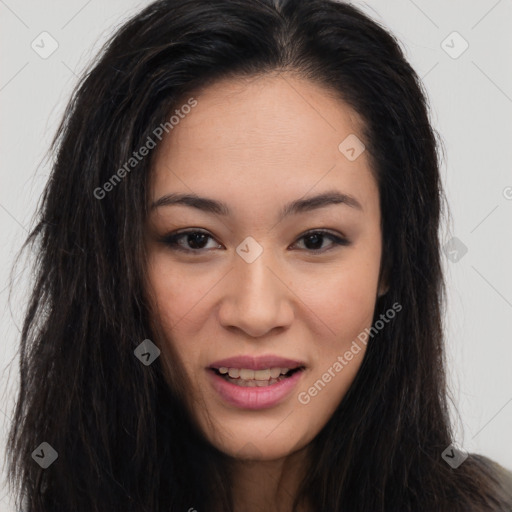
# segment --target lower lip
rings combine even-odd
[[[229,382],[212,370],[208,369],[213,387],[217,392],[226,402],[239,408],[255,410],[273,407],[283,401],[289,396],[301,378],[305,370],[300,370],[296,372],[291,376],[269,386],[257,387],[243,387]]]

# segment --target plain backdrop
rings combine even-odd
[[[452,411],[460,446],[467,451],[481,453],[512,469],[512,158],[512,2],[504,0],[450,1],[434,0],[371,0],[367,2],[351,2],[394,33],[400,42],[408,59],[423,81],[430,102],[432,123],[443,139],[446,152],[441,171],[453,222],[443,224],[444,264],[449,292],[446,316],[446,328],[449,380],[455,401]],[[0,267],[1,342],[0,347],[0,448],[2,456],[18,383],[17,349],[23,313],[27,300],[30,275],[21,264],[13,275],[12,294],[9,301],[9,279],[14,257],[27,234],[42,190],[50,170],[43,160],[71,92],[83,70],[115,28],[150,2],[131,0],[47,0],[41,3],[22,0],[0,0],[1,73],[0,77],[1,145],[0,225],[2,244]],[[14,512],[6,487],[0,488],[0,512]],[[50,56],[40,55],[53,47],[58,45]]]

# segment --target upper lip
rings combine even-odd
[[[256,357],[248,355],[242,355],[219,360],[209,365],[209,368],[219,369],[221,367],[258,370],[280,367],[292,369],[306,366],[302,361],[281,357],[274,355],[265,355]]]

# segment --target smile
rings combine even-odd
[[[304,366],[292,369],[276,367],[256,371],[247,369],[220,367],[219,369],[213,368],[208,368],[208,373],[211,384],[219,396],[226,402],[238,408],[255,410],[273,407],[285,400],[297,385],[304,372]]]
[[[264,386],[278,382],[282,375],[287,375],[291,372],[295,371],[296,369],[283,368],[277,367],[259,370],[220,367],[218,370],[219,374],[225,377],[228,382],[232,382],[234,384],[245,385]]]

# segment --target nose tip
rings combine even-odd
[[[238,247],[242,249],[249,249],[243,255],[251,254],[251,263],[242,255],[230,279],[231,283],[229,291],[223,299],[219,312],[220,323],[226,327],[237,328],[258,339],[273,330],[285,327],[293,320],[293,311],[289,304],[290,292],[279,277],[275,270],[268,266],[268,260],[263,255],[263,250],[256,258],[252,258],[259,248],[254,245],[255,240],[247,240]]]

